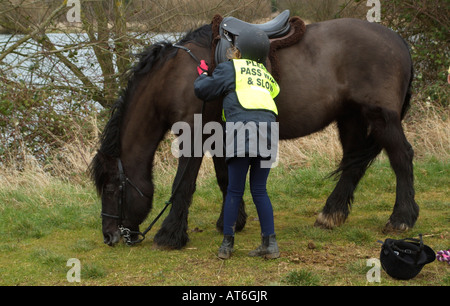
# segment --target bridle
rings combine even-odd
[[[151,199],[152,197],[145,195],[125,174],[123,164],[120,158],[117,158],[117,163],[119,174],[119,189],[118,210],[118,214],[116,215],[109,214],[102,211],[100,216],[103,218],[110,218],[118,220],[118,228],[122,237],[127,245],[133,245],[142,242],[145,238],[146,234],[151,230],[153,226],[162,215],[169,205],[171,204],[176,192],[177,191],[189,165],[191,159],[189,159],[177,184],[173,190],[170,199],[166,202],[164,207],[162,210],[151,223],[143,232],[137,231],[133,231],[123,226],[124,212],[124,206],[126,203],[127,185],[129,185],[137,191],[141,197],[145,197]],[[171,46],[186,51],[200,66],[200,60],[193,54],[191,50],[183,46],[174,44]],[[133,235],[137,235],[137,239],[132,241],[131,237]],[[205,103],[203,100],[202,109],[202,115],[205,107]]]
[[[106,217],[118,220],[118,227],[120,231],[120,234],[128,245],[132,245],[140,242],[145,239],[145,235],[151,228],[151,227],[147,229],[143,232],[137,231],[133,231],[123,226],[123,221],[125,216],[124,211],[124,205],[126,205],[126,201],[127,187],[129,185],[137,191],[141,197],[151,199],[151,197],[143,193],[125,174],[123,164],[120,158],[117,158],[117,164],[119,172],[119,189],[118,210],[118,214],[116,215],[106,213],[102,211],[101,216],[102,218]],[[132,241],[130,236],[134,234],[143,237],[136,240]]]

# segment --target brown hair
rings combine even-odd
[[[228,59],[240,59],[241,57],[241,53],[239,49],[234,46],[233,46],[227,50],[226,55]]]

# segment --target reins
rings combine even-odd
[[[131,246],[140,243],[146,238],[146,234],[151,230],[154,225],[160,218],[168,207],[168,206],[172,204],[174,198],[178,190],[190,164],[193,155],[191,153],[191,156],[188,160],[184,168],[180,178],[172,191],[172,193],[168,201],[166,201],[163,209],[143,232],[130,230],[122,225],[123,215],[123,206],[126,201],[126,191],[127,183],[133,187],[140,195],[142,197],[151,198],[146,195],[125,175],[123,165],[119,157],[118,160],[119,178],[120,182],[119,189],[120,193],[118,206],[119,210],[119,215],[113,215],[102,212],[100,216],[118,219],[120,234],[123,237],[126,244]],[[200,66],[200,60],[193,54],[191,50],[181,45],[174,44],[171,46],[186,51]],[[205,106],[205,102],[203,100],[201,112],[203,116]],[[136,235],[141,238],[134,240],[131,239],[131,235]]]
[[[185,51],[196,61],[199,66],[200,64],[200,60],[193,54],[191,50],[186,47],[179,45],[175,44],[171,45],[176,48],[181,49]]]

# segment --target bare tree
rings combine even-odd
[[[101,117],[107,117],[107,110],[115,101],[119,92],[127,83],[126,73],[135,61],[134,54],[156,41],[159,33],[169,33],[172,37],[211,21],[214,14],[231,15],[250,21],[268,17],[271,13],[269,0],[81,0],[70,1],[80,4],[80,22],[69,22],[67,16],[74,7],[69,5],[67,0],[0,0],[0,33],[7,33],[0,36],[0,165],[7,151],[13,157],[21,156],[25,151],[41,160],[45,160],[47,153],[71,137],[70,129],[75,123],[82,127],[77,131],[84,131],[93,112]]]
[[[17,48],[32,39],[40,48],[39,52],[29,53],[24,57],[29,59],[43,55],[54,57],[56,61],[62,63],[82,83],[83,89],[89,92],[91,97],[103,106],[108,106],[112,104],[119,88],[124,86],[126,82],[123,76],[133,61],[132,48],[139,49],[151,43],[152,33],[162,32],[185,31],[190,28],[198,26],[199,21],[209,21],[215,13],[242,15],[246,13],[253,18],[267,15],[270,10],[268,0],[238,1],[227,1],[221,0],[205,1],[183,0],[97,0],[81,1],[81,24],[72,25],[63,21],[68,10],[67,1],[62,2],[53,0],[40,1],[32,0],[3,0],[0,5],[0,26],[14,33],[26,34],[13,43],[3,47],[0,57],[0,63],[11,53],[18,55]],[[100,83],[95,82],[75,63],[76,57],[80,54],[79,50],[85,48],[92,48],[95,58],[88,59],[99,65],[102,79]],[[68,44],[58,46],[48,37],[48,32],[53,30],[69,35],[74,31],[81,31],[87,34],[88,40],[80,41],[71,36]]]

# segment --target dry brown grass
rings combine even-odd
[[[339,161],[342,156],[342,152],[337,127],[335,123],[333,123],[321,131],[304,137],[280,142],[280,164],[289,165],[293,167],[300,166],[307,166],[309,162],[317,158],[324,160],[328,160],[332,163]]]
[[[450,107],[445,107],[439,108],[429,103],[419,103],[414,105],[415,108],[414,115],[407,118],[407,122],[404,126],[405,134],[415,150],[415,158],[424,158],[433,156],[439,159],[446,160],[450,159]]]
[[[51,151],[46,157],[47,162],[38,161],[31,153],[27,151],[26,146],[21,146],[22,150],[20,154],[14,153],[6,153],[7,157],[3,159],[4,163],[0,169],[0,184],[4,187],[17,187],[26,184],[30,186],[47,186],[52,179],[59,179],[79,183],[86,183],[87,169],[89,164],[96,152],[97,146],[96,140],[99,134],[96,117],[93,117],[84,123],[84,128],[74,121],[67,133],[72,135],[70,142],[65,142],[55,135],[53,140],[61,145],[58,148]],[[92,135],[87,135],[82,130],[88,129]]]

